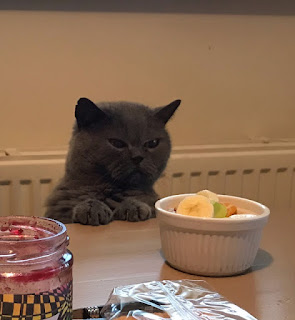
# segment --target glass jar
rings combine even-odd
[[[39,320],[46,319],[57,320],[72,319],[72,268],[73,258],[71,253],[67,248],[69,240],[67,234],[65,225],[57,221],[51,219],[35,217],[0,217],[0,320]]]

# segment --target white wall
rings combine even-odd
[[[266,137],[272,140],[295,140],[294,122],[295,116],[294,104],[295,98],[294,82],[295,70],[295,17],[282,16],[221,15],[130,13],[108,13],[1,11],[0,16],[0,95],[1,99],[0,148],[10,147],[23,148],[40,147],[44,148],[66,145],[69,139],[74,116],[74,107],[77,99],[82,96],[95,100],[126,100],[142,102],[153,106],[165,104],[179,97],[184,102],[170,126],[174,145],[217,144],[236,142],[247,142],[256,137]]]

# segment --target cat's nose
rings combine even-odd
[[[143,157],[141,156],[136,156],[132,158],[133,163],[137,165],[143,160]]]

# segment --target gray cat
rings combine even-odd
[[[75,111],[76,123],[74,127],[65,169],[65,175],[47,200],[47,207],[46,216],[66,223],[77,222],[82,224],[97,225],[107,224],[113,220],[140,221],[155,217],[154,203],[158,199],[153,186],[165,168],[171,152],[171,143],[165,125],[179,106],[181,101],[177,100],[166,106],[153,109],[143,105],[125,102],[100,103],[96,105],[86,98],[81,98],[77,103]]]

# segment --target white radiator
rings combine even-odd
[[[283,209],[289,207],[295,208],[295,144],[280,143],[265,145],[254,144],[241,146],[235,145],[187,147],[174,149],[165,173],[156,184],[156,189],[161,197],[174,194],[193,192],[203,189],[209,189],[217,193],[241,196],[262,202],[270,207]],[[44,202],[56,183],[63,174],[64,168],[65,151],[49,152],[14,152],[11,156],[8,152],[0,157],[0,216],[9,215],[31,215],[40,216],[44,215]]]

